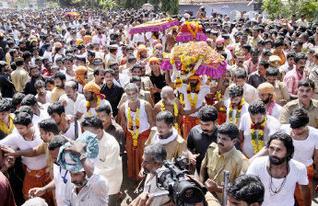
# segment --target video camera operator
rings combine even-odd
[[[204,206],[206,202],[204,197],[205,193],[202,185],[189,176],[184,168],[186,167],[186,158],[178,158],[175,163],[166,160],[167,153],[164,147],[160,144],[152,144],[145,147],[144,152],[142,166],[144,171],[147,175],[145,179],[143,191],[129,206],[172,206],[176,205],[181,206]]]
[[[150,206],[169,205],[170,199],[168,195],[164,195],[159,197],[152,197],[151,194],[152,194],[164,191],[157,187],[157,177],[156,175],[158,170],[163,167],[164,163],[166,159],[167,153],[165,149],[162,145],[158,144],[152,144],[145,147],[143,156],[142,167],[144,171],[147,175],[145,180],[143,192],[135,199],[133,201],[129,206],[146,206],[144,205]]]

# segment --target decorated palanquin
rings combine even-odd
[[[180,27],[179,32],[176,38],[176,41],[179,42],[199,41],[206,41],[207,39],[207,37],[203,31],[203,29],[202,25],[198,24],[200,23],[196,21],[185,21]]]

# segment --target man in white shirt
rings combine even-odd
[[[280,124],[278,120],[270,115],[266,115],[266,109],[264,103],[261,101],[257,101],[250,105],[248,109],[249,113],[244,114],[240,123],[239,129],[241,134],[241,143],[243,143],[242,148],[243,153],[249,158],[250,158],[258,152],[265,146],[269,139],[269,136],[279,130]]]
[[[250,175],[255,175],[259,177],[264,185],[265,191],[265,195],[263,205],[279,206],[286,205],[295,205],[294,193],[296,184],[299,184],[301,189],[302,194],[305,201],[304,206],[311,206],[311,194],[308,185],[308,179],[305,165],[297,161],[292,159],[294,151],[293,140],[288,134],[282,132],[278,132],[273,134],[267,144],[267,147],[269,151],[269,156],[256,158],[251,164],[246,173]]]
[[[73,140],[77,139],[78,137],[81,133],[81,129],[79,124],[77,120],[75,118],[74,120],[71,118],[67,116],[66,116],[64,107],[62,103],[58,102],[51,104],[48,108],[48,112],[52,119],[55,121],[59,128],[60,132],[60,133]]]
[[[279,119],[280,114],[282,107],[278,104],[276,102],[274,98],[274,91],[275,89],[273,85],[267,82],[263,82],[265,83],[260,84],[257,89],[258,90],[258,94],[260,98],[261,101],[265,104],[266,108],[266,114],[274,117],[277,119]]]
[[[236,85],[233,85],[229,90],[229,96],[230,98],[224,101],[224,104],[227,109],[226,108],[227,111],[226,122],[232,123],[236,125],[238,127],[242,119],[242,116],[246,113],[248,113],[248,109],[249,105],[245,100],[243,97],[243,88]]]
[[[82,123],[83,130],[89,131],[95,134],[98,140],[99,148],[99,152],[97,161],[95,163],[95,173],[99,174],[107,180],[109,184],[109,205],[115,206],[118,205],[118,194],[120,190],[123,179],[122,160],[120,154],[120,148],[119,144],[115,138],[111,135],[105,132],[103,128],[103,122],[96,117],[86,117]]]
[[[77,83],[74,81],[67,81],[65,84],[65,94],[62,95],[59,99],[60,103],[61,101],[64,106],[65,110],[65,114],[74,116],[75,119],[79,120],[86,111],[86,106],[85,104],[86,100],[84,95],[78,92],[77,91]]]
[[[5,145],[10,147],[15,150],[26,150],[31,149],[38,146],[43,143],[41,138],[40,133],[38,128],[33,127],[32,123],[32,119],[31,115],[25,112],[19,112],[14,119],[14,124],[17,130],[0,141],[0,145]],[[49,172],[47,168],[47,158],[45,154],[41,154],[33,157],[22,156],[22,162],[26,168],[26,173],[22,190],[25,199],[29,198],[29,190],[34,187],[40,187],[44,186],[50,182],[50,176]],[[48,201],[52,201],[52,197],[49,195],[44,198]]]

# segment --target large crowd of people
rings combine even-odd
[[[193,21],[200,23],[207,38],[206,43],[224,57],[227,66],[222,78],[204,75],[193,75],[181,80],[170,70],[162,70],[162,62],[176,45],[184,44],[176,41],[180,27],[175,26],[159,32],[129,33],[131,28],[146,22],[167,18],[168,14],[158,11],[123,9],[105,11],[86,9],[73,10],[61,9],[31,10],[1,10],[0,21],[0,206],[30,205],[45,206],[115,206],[119,205],[146,206],[177,205],[170,191],[163,193],[157,177],[167,161],[183,157],[187,158],[188,180],[199,187],[204,194],[204,199],[187,205],[219,205],[310,206],[314,188],[313,179],[318,177],[318,44],[318,23],[307,21],[304,15],[300,18],[268,20],[257,14],[253,19],[243,14],[235,19],[215,12],[209,15],[202,6],[195,15],[189,11],[174,17],[182,23]],[[228,171],[228,184],[224,183],[224,171]]]

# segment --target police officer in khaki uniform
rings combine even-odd
[[[313,127],[318,128],[318,101],[313,99],[315,89],[315,85],[313,81],[309,79],[305,79],[305,80],[300,81],[298,85],[298,99],[290,101],[282,108],[280,116],[280,122],[283,124],[288,124],[288,122],[290,115],[294,110],[298,108],[302,108],[306,110],[309,116],[309,123],[308,125]]]

